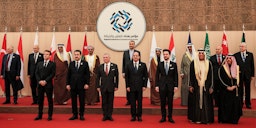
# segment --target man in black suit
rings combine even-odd
[[[244,87],[245,85],[245,102],[246,108],[252,109],[251,108],[251,102],[250,93],[251,89],[250,88],[251,80],[253,79],[255,71],[254,68],[254,58],[252,53],[247,51],[246,44],[247,43],[241,43],[240,46],[240,52],[235,53],[234,55],[236,59],[238,66],[239,64],[240,70],[240,76],[239,91],[241,95],[241,101],[243,106]]]
[[[135,121],[137,115],[138,121],[142,121],[142,117],[141,119],[142,113],[142,103],[143,91],[145,91],[147,86],[148,76],[148,74],[146,64],[140,61],[140,54],[138,51],[134,51],[133,56],[133,61],[129,62],[125,70],[125,76],[126,88],[129,93],[130,91],[131,109],[131,115],[132,117],[130,121]],[[137,105],[137,110],[136,107],[136,103]],[[137,104],[136,102],[137,100]]]
[[[160,93],[161,106],[161,110],[162,118],[160,121],[161,123],[166,121],[166,102],[168,105],[168,121],[172,123],[175,123],[173,119],[172,120],[173,101],[174,92],[176,92],[178,88],[178,77],[177,66],[175,62],[170,61],[170,50],[166,49],[163,50],[164,61],[163,61],[158,65],[156,73],[156,88],[155,86],[156,91]],[[167,103],[166,101],[167,98]]]
[[[30,80],[30,85],[32,93],[32,98],[33,100],[32,105],[34,104],[38,104],[38,100],[37,87],[37,82],[35,74],[35,70],[37,65],[39,62],[44,60],[43,58],[43,54],[39,52],[39,47],[38,45],[34,45],[33,49],[33,53],[29,54],[28,59],[28,69],[27,73]]]
[[[210,60],[212,64],[213,68],[214,85],[214,89],[213,94],[215,102],[215,104],[216,108],[219,104],[221,99],[220,96],[221,96],[220,93],[221,88],[220,90],[221,83],[218,76],[218,70],[221,66],[223,61],[225,58],[224,54],[223,56],[222,53],[222,48],[221,46],[217,46],[216,49],[216,54],[210,57]]]
[[[44,61],[42,61],[37,64],[35,73],[38,85],[38,102],[39,106],[38,111],[38,116],[33,120],[40,120],[42,119],[43,111],[44,98],[44,94],[45,92],[47,97],[48,103],[48,116],[47,120],[49,121],[52,120],[53,108],[53,97],[52,99],[53,91],[53,85],[52,80],[55,74],[56,66],[54,62],[50,61],[51,51],[47,50],[45,50],[44,53],[43,58],[44,56]]]
[[[67,91],[68,89],[71,93],[72,109],[73,116],[68,120],[73,120],[78,119],[77,97],[78,94],[79,98],[80,110],[79,109],[80,120],[85,120],[84,116],[85,100],[85,90],[89,88],[90,79],[90,75],[88,63],[86,61],[82,60],[81,59],[81,51],[79,50],[75,50],[74,53],[75,61],[71,62],[69,66],[67,77],[66,85]]]
[[[133,55],[134,52],[136,51],[140,53],[138,50],[135,50],[135,41],[131,40],[129,43],[129,49],[125,51],[124,51],[123,55],[122,74],[124,79],[125,77],[125,69],[127,64],[132,61]],[[126,105],[130,105],[130,92],[126,91],[126,97],[127,101]]]
[[[13,52],[13,46],[11,46],[7,48],[7,54],[4,55],[2,62],[1,78],[4,78],[5,82],[5,87],[6,101],[2,103],[5,104],[10,104],[10,84],[12,85],[14,101],[14,104],[17,104],[18,96],[18,89],[17,87],[18,81],[20,78],[21,65],[20,56],[14,53]]]
[[[108,120],[113,121],[112,114],[113,110],[114,92],[118,90],[118,86],[119,78],[118,68],[116,64],[110,62],[110,57],[108,53],[105,53],[103,56],[103,61],[105,62],[98,67],[96,83],[98,91],[101,92],[102,100],[103,117],[102,121],[104,121]]]

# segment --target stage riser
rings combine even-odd
[[[31,114],[32,113],[37,114],[38,110],[38,107],[0,107],[0,113],[27,113]],[[55,107],[54,109],[54,113],[57,114],[71,114],[72,112],[71,107]],[[160,107],[159,109],[153,108],[143,108],[143,114],[156,115],[160,115],[161,113]],[[102,109],[100,108],[85,108],[85,114],[102,114]],[[121,114],[121,115],[125,114],[130,114],[130,108],[114,108],[113,114]],[[187,109],[173,109],[173,115],[182,116],[186,116],[187,114]],[[243,110],[243,117],[256,117],[256,112],[255,110],[251,110],[245,109],[247,110]],[[44,109],[44,113],[47,113],[48,109],[46,106]],[[217,116],[217,110],[214,110],[215,116]]]

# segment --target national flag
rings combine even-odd
[[[152,37],[151,48],[150,52],[149,65],[150,63],[152,58],[154,58],[156,53],[155,51],[157,50],[155,50],[157,47],[155,34],[153,31]],[[149,66],[150,68],[150,65]]]
[[[56,52],[56,45],[55,32],[53,32],[53,35],[50,49],[51,53],[51,56],[50,60],[54,60],[53,59]]]
[[[68,38],[66,50],[66,51],[70,56],[71,61],[72,59],[72,53],[71,40],[70,34],[69,33]]]
[[[16,54],[18,54],[20,57],[21,66],[20,75],[20,79],[24,86],[24,71],[23,73],[24,69],[24,65],[23,67],[24,63],[23,51],[22,42],[22,35],[20,35],[18,46],[18,48]]]
[[[39,41],[38,32],[37,30],[35,34],[34,46],[37,45],[39,45]]]
[[[206,51],[206,57],[209,61],[211,55],[210,50],[210,46],[208,36],[208,32],[206,32],[205,42],[204,47],[205,53]]]
[[[175,51],[174,42],[173,31],[171,34],[169,46],[169,49],[171,52],[170,60],[173,62],[176,62],[176,58]]]
[[[195,48],[192,42],[190,33],[189,31],[188,41],[187,45],[193,46],[192,47],[192,57],[191,55],[193,61],[196,51],[195,53]]]
[[[227,39],[225,31],[223,33],[222,43],[222,47],[223,51],[222,53],[224,56],[228,55],[229,51],[228,50],[228,46]]]
[[[85,33],[84,41],[83,50],[83,54],[84,56],[89,54],[88,53],[87,45],[88,47],[87,42],[87,37]]]
[[[2,67],[2,62],[3,58],[6,53],[6,48],[7,44],[6,46],[7,41],[6,38],[6,34],[4,34],[4,36],[2,44],[2,48],[0,54],[0,71]],[[0,86],[3,92],[5,89],[5,84],[4,79],[0,78]]]
[[[150,66],[151,60],[155,57],[156,53],[157,52],[155,52],[157,47],[155,34],[153,30],[152,36],[151,47],[149,61],[149,68]],[[150,88],[151,87],[150,84],[150,80],[148,79],[147,83],[147,87]]]
[[[245,36],[245,32],[243,31],[241,43],[246,43]]]

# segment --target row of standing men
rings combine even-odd
[[[132,117],[131,121],[135,121],[137,116],[139,121],[142,121],[141,117],[142,111],[140,108],[142,108],[142,91],[145,90],[147,81],[147,71],[146,64],[144,67],[144,63],[140,61],[140,52],[134,49],[135,43],[134,41],[130,41],[129,46],[129,50],[128,50],[124,52],[123,63],[123,67],[122,71],[123,73],[123,77],[126,78],[127,96],[127,105],[131,104],[131,113]],[[163,71],[167,70],[166,69],[164,64],[162,70],[161,70],[161,66],[157,66],[157,71],[155,76],[159,76],[161,77],[151,77],[154,76],[152,72],[149,73],[149,75],[151,82],[154,82],[154,78],[156,79],[156,84],[152,83],[151,85],[156,87],[155,89],[153,86],[151,93],[152,92],[151,96],[152,104],[157,103],[154,99],[158,100],[157,99],[158,96],[154,97],[154,91],[158,91],[157,92],[156,94],[160,95],[161,106],[162,118],[159,122],[164,122],[166,117],[165,105],[166,101],[166,96],[168,99],[168,108],[169,106],[168,113],[169,121],[173,123],[174,123],[173,119],[172,118],[172,101],[174,92],[177,90],[178,80],[178,76],[176,63],[171,62],[166,65],[168,66],[170,71],[172,70],[175,72],[173,73],[170,72],[170,77],[167,71],[165,75],[162,71]],[[187,98],[189,93],[193,92],[190,87],[192,87],[191,82],[188,84],[185,83],[190,81],[187,76],[193,76],[188,74],[190,73],[185,69],[191,69],[191,68],[190,64],[193,59],[193,56],[191,51],[191,47],[189,44],[188,47],[187,51],[184,55],[182,60],[181,71],[181,78],[183,79],[182,86],[182,97],[182,105],[187,105],[185,104],[190,102],[186,101]],[[245,51],[246,52],[245,57],[241,55],[241,59],[242,57],[244,63],[249,62],[249,66],[247,63],[247,66],[252,67],[249,71],[252,71],[250,74],[250,80],[254,74],[254,69],[253,58],[252,54],[246,51],[246,45],[242,45],[240,46],[241,50],[241,53]],[[214,79],[218,79],[219,78],[214,75],[218,74],[216,68],[214,60],[218,60],[217,61],[220,68],[221,65],[219,61],[225,60],[224,59],[222,55],[220,60],[217,56],[211,58],[211,61],[213,65],[213,69]],[[218,100],[222,100],[220,98],[220,91],[218,88],[220,83],[215,83],[214,90],[215,100],[215,104],[218,104]],[[136,54],[134,59],[133,57],[134,57],[133,53],[138,53],[137,58],[140,62],[136,65],[137,64],[131,64],[132,65],[130,69],[124,64],[128,64],[132,61],[130,60],[136,59]],[[111,110],[108,112],[106,112],[106,108],[104,114],[103,120],[113,120],[112,116],[111,116],[113,108],[113,105]],[[58,58],[63,58],[59,60],[59,61],[63,62],[64,61],[68,61],[68,56],[65,56],[68,54],[64,54],[60,52],[61,53],[57,53]],[[246,106],[247,108],[251,108],[250,97],[248,99],[248,88],[245,88],[246,92]],[[87,62],[95,64],[95,60],[99,60],[99,59],[95,54],[93,58],[86,58]],[[36,55],[37,52],[30,54],[30,56],[33,55],[34,61],[39,59],[39,58],[43,56],[42,54],[38,54]],[[59,102],[59,104],[61,104],[65,102],[68,98],[69,94],[68,92],[64,92],[63,94],[64,98],[60,98],[65,100]],[[114,86],[114,90],[117,90],[118,84],[118,75],[114,77],[113,77],[116,85]],[[241,83],[241,80],[247,78],[247,74],[248,70],[246,70],[246,73],[242,73],[242,78],[239,83]],[[164,53],[164,59],[170,60],[169,59],[168,52],[170,55],[170,51],[166,51],[166,56]],[[70,118],[72,119],[76,119],[77,117],[77,112],[73,112],[74,116]],[[58,74],[55,74],[56,78],[54,79],[61,79],[60,75],[61,76],[63,76],[62,74],[56,75]],[[8,100],[8,92],[6,92],[7,96],[7,100],[3,103],[9,103],[10,101],[10,97]],[[138,71],[142,71],[142,73],[137,73],[137,71],[135,71],[136,67],[140,67]],[[31,72],[34,74],[29,74],[30,69],[28,69],[28,74],[31,80],[31,75],[35,75],[35,73]],[[16,97],[14,93],[14,103],[17,103],[17,95]],[[14,53],[12,58],[14,60],[18,58]],[[138,110],[136,113],[136,99],[138,103]],[[6,56],[3,61],[3,62],[9,61],[7,56]],[[240,95],[244,95],[243,94],[242,87],[239,92]],[[33,96],[33,103],[36,103],[36,97]],[[66,77],[62,77],[63,78],[65,78],[59,81],[66,82]],[[168,83],[162,81],[167,81],[167,78],[172,80]],[[155,62],[159,63],[160,61],[159,56]],[[141,74],[141,76],[139,77],[133,77],[137,75],[134,74]],[[154,70],[154,68],[152,68],[153,63],[151,63],[151,65],[150,70]],[[8,78],[6,81],[10,83],[12,80]],[[217,47],[216,50],[216,54],[218,54],[218,49],[221,47]],[[90,76],[91,76],[96,73],[91,71]],[[137,84],[143,87],[141,88],[137,88],[140,86],[134,86]],[[61,44],[59,48],[65,48]],[[90,72],[93,67],[89,66]],[[240,73],[244,69],[240,68]],[[38,50],[38,46],[33,48],[36,49]],[[83,120],[83,115],[84,114],[80,115]],[[93,54],[93,47],[91,47],[92,52]],[[240,99],[241,103],[242,103],[243,99]],[[95,92],[96,96],[99,93]],[[186,94],[184,97],[184,93],[187,93],[187,97]],[[167,77],[164,79],[163,75]],[[243,51],[242,47],[245,47]],[[221,50],[219,50],[219,51],[221,55]],[[9,70],[8,72],[3,72],[8,74]],[[63,71],[60,71],[60,73],[63,73]],[[16,77],[15,77],[15,79],[20,79]],[[219,122],[224,122],[220,120],[219,120]],[[246,67],[245,66],[242,66],[242,68]],[[69,86],[67,89],[70,90]],[[54,61],[57,63],[58,63],[58,61]],[[163,85],[161,86],[159,88],[159,85]],[[187,87],[189,88],[185,89],[183,89]],[[96,98],[99,100],[98,96]],[[104,111],[104,106],[103,108],[103,113]],[[39,120],[40,118],[40,113],[39,115]],[[69,69],[67,68],[62,68],[65,69]],[[159,51],[159,49],[155,51]],[[162,74],[162,76],[160,75],[158,74]],[[98,83],[95,85],[99,85]],[[85,87],[86,89],[89,87]],[[248,84],[248,80],[247,83],[245,84]],[[102,98],[105,97],[104,95]],[[155,64],[156,65],[158,64],[156,63]],[[8,66],[10,66],[9,63]],[[64,65],[65,66],[69,64]],[[63,84],[66,85],[66,83]],[[140,70],[143,69],[145,70]],[[140,78],[142,79],[137,79]],[[33,94],[33,89],[32,92]],[[108,91],[110,90],[105,90]],[[190,90],[189,92],[187,91]],[[73,107],[73,102],[72,105]],[[111,109],[111,104],[110,107]],[[49,109],[51,108],[50,106]],[[79,112],[82,113],[84,112]]]

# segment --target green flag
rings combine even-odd
[[[241,43],[246,43],[245,38],[245,32],[243,32],[242,37]]]
[[[210,48],[208,36],[208,32],[206,32],[206,35],[204,47],[206,53],[206,57],[209,61],[211,55],[210,50]]]

